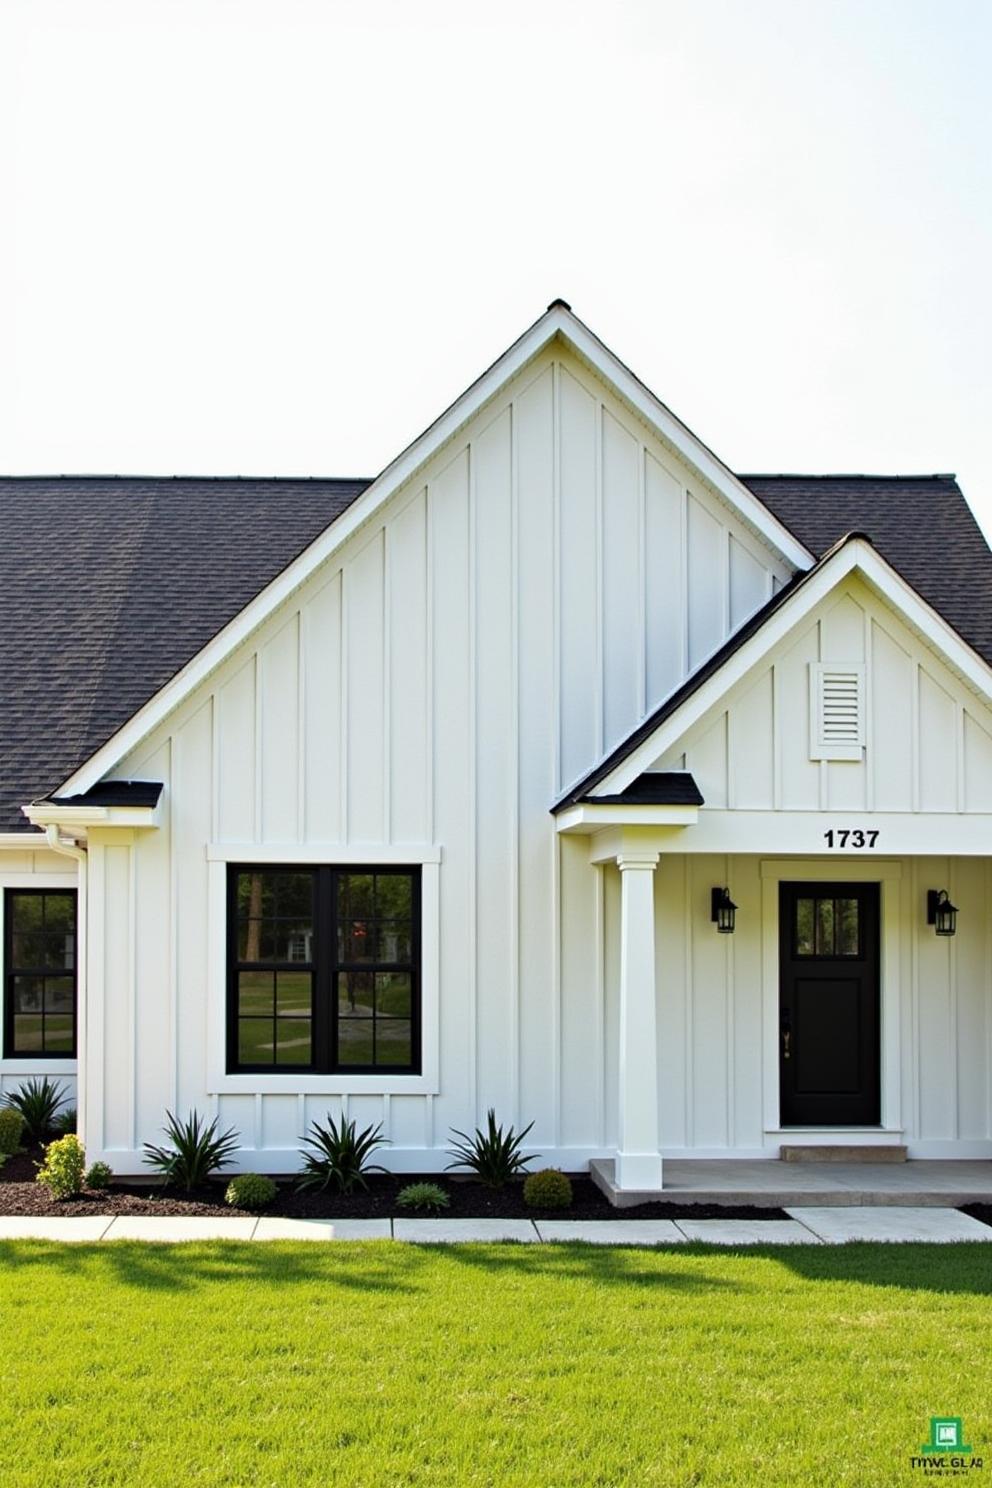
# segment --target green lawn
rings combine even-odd
[[[986,1471],[966,1474],[973,1485],[992,1477],[990,1258],[986,1245],[808,1247],[733,1253],[696,1247],[650,1252],[577,1246],[473,1246],[437,1248],[380,1243],[58,1246],[40,1243],[0,1244],[0,1482],[7,1488],[211,1485],[343,1488],[406,1484],[554,1488],[570,1485],[887,1485],[923,1481],[909,1461],[928,1437],[930,1414],[958,1415]]]

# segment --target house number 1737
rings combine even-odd
[[[855,849],[874,848],[879,834],[879,829],[830,829],[823,834],[828,848],[850,848]]]

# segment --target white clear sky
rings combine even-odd
[[[733,468],[746,471],[956,471],[986,530],[992,532],[992,87],[992,4],[987,0],[502,0],[484,7],[466,0],[0,0],[0,472],[375,474],[559,294]]]

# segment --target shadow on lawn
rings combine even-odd
[[[0,1275],[39,1267],[91,1281],[107,1275],[117,1282],[142,1290],[183,1292],[223,1280],[258,1282],[271,1286],[317,1284],[322,1288],[412,1295],[427,1290],[446,1266],[474,1269],[492,1278],[513,1276],[588,1280],[598,1285],[650,1290],[665,1289],[682,1293],[750,1290],[750,1285],[674,1264],[671,1253],[653,1253],[654,1264],[644,1264],[652,1252],[581,1245],[538,1245],[507,1242],[485,1244],[421,1245],[403,1242],[253,1242],[225,1240],[174,1244],[122,1241],[71,1244],[42,1241],[0,1241]]]
[[[774,1251],[774,1258],[806,1281],[844,1281],[939,1294],[969,1293],[978,1296],[992,1296],[992,1245],[986,1242],[965,1242],[946,1244],[854,1242],[842,1245],[783,1247]]]

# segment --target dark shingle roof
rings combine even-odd
[[[826,476],[776,475],[743,475],[738,478],[818,557],[849,531],[862,528],[882,555],[932,607],[938,611],[982,657],[992,665],[992,553],[953,475],[893,476],[848,475]]]
[[[50,793],[109,738],[295,557],[344,511],[368,484],[367,480],[84,477],[0,477],[0,831],[28,829],[19,806]],[[850,529],[864,529],[891,564],[992,664],[992,557],[953,477],[745,476],[743,482],[818,556]]]
[[[51,797],[56,804],[69,807],[122,807],[153,808],[157,805],[164,787],[162,782],[147,781],[110,780],[100,782],[84,793],[65,797],[59,796]]]
[[[691,773],[684,771],[667,771],[663,772],[645,772],[637,777],[621,793],[583,798],[600,804],[702,806],[704,799]]]
[[[54,790],[340,514],[369,483],[365,480],[10,477],[0,481],[0,831],[26,829],[20,805]]]

